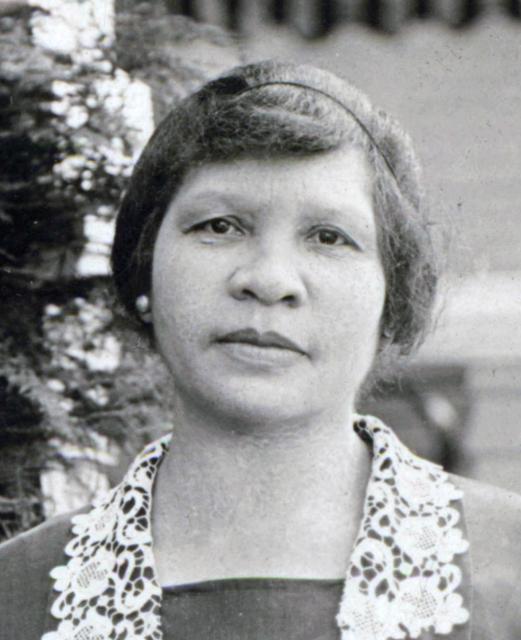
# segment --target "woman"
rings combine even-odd
[[[113,254],[114,278],[122,302],[149,332],[170,371],[174,388],[173,433],[150,445],[134,462],[122,483],[90,511],[71,517],[48,523],[4,546],[1,557],[9,585],[3,594],[3,638],[31,640],[155,639],[384,640],[399,638],[505,639],[519,637],[518,601],[520,500],[465,479],[448,477],[440,468],[411,454],[379,420],[354,413],[359,393],[394,352],[407,353],[420,341],[427,324],[436,286],[436,272],[422,200],[417,164],[407,137],[389,117],[373,108],[364,96],[339,78],[313,68],[266,62],[239,68],[185,100],[160,125],[140,159],[120,211]]]

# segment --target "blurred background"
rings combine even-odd
[[[341,74],[368,93],[375,103],[394,114],[411,133],[424,166],[429,199],[435,218],[452,231],[447,270],[443,283],[435,330],[415,358],[404,364],[397,379],[379,389],[361,408],[385,419],[416,452],[441,462],[450,470],[520,493],[521,335],[521,0],[213,0],[0,0],[0,540],[38,523],[42,519],[75,508],[118,481],[136,449],[169,428],[168,393],[163,367],[119,314],[111,292],[108,261],[115,213],[134,161],[154,127],[172,104],[206,80],[236,63],[270,57],[315,64]]]

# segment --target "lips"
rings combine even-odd
[[[259,347],[284,349],[292,351],[305,356],[306,352],[297,344],[288,338],[276,332],[272,331],[261,333],[252,328],[247,328],[225,334],[217,338],[217,342],[224,343],[230,343],[235,344],[237,343],[248,344]]]

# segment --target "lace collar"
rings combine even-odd
[[[467,622],[469,614],[458,591],[462,581],[462,573],[456,562],[456,556],[468,550],[468,544],[458,526],[461,512],[450,503],[462,499],[462,493],[451,484],[441,467],[417,457],[400,442],[391,430],[376,418],[357,416],[354,430],[372,446],[373,458],[362,520],[348,568],[337,620],[341,640],[388,640],[419,637],[425,631],[448,636],[455,626]],[[57,630],[44,634],[41,640],[162,640],[161,621],[161,589],[156,579],[151,536],[151,503],[154,478],[172,437],[165,436],[147,447],[134,461],[122,482],[94,505],[89,513],[75,516],[72,520],[73,538],[65,548],[69,562],[50,571],[57,595],[50,612],[57,620]]]

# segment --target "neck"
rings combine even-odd
[[[174,416],[174,435],[171,447],[159,471],[154,498],[154,525],[155,553],[162,582],[186,581],[223,576],[260,575],[263,567],[252,566],[248,551],[255,547],[257,557],[264,546],[271,562],[263,561],[264,570],[273,575],[290,574],[329,577],[341,577],[358,527],[369,467],[369,452],[351,428],[352,412],[342,412],[342,418],[325,415],[306,420],[293,420],[275,424],[266,422],[224,424],[195,413],[178,402]],[[192,559],[186,580],[179,577],[184,572],[181,556],[206,557],[205,549],[210,557],[225,558],[221,566],[203,566],[194,569],[196,562]],[[316,567],[308,560],[303,564],[300,557],[316,557]]]

